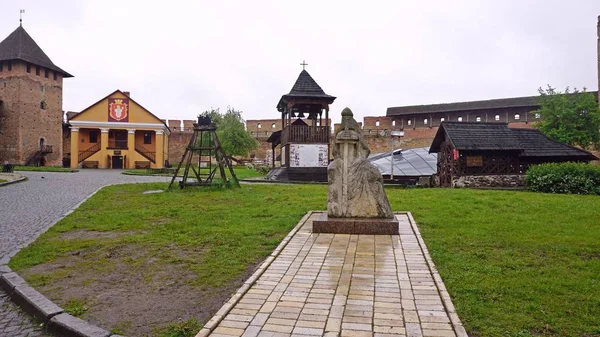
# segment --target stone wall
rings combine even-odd
[[[520,188],[525,186],[525,175],[486,175],[484,176],[464,176],[458,177],[453,179],[453,187],[460,187],[483,188]]]
[[[404,137],[400,138],[396,137],[394,143],[394,149],[406,149],[426,147],[430,146],[433,139],[438,130],[438,126],[426,125],[413,125],[402,129],[401,121],[386,116],[364,117],[363,122],[358,122],[373,154],[391,151],[391,145],[390,130],[404,130]],[[281,119],[246,120],[246,128],[259,143],[258,148],[248,154],[247,159],[261,160],[270,163],[270,155],[271,145],[266,141],[273,132],[281,130]],[[192,133],[194,120],[169,120],[168,124],[172,132],[169,145],[169,163],[178,163],[188,143]],[[516,122],[514,121],[508,125],[511,127],[528,128],[532,127],[532,123]],[[340,125],[336,123],[332,128],[332,133]],[[279,147],[275,150],[279,153]]]
[[[40,142],[42,138],[44,144],[52,146],[54,152],[46,155],[46,165],[53,166],[62,166],[63,149],[62,126],[63,115],[62,106],[62,76],[58,73],[55,81],[54,72],[40,67],[39,75],[36,74],[36,66],[31,64],[28,73],[26,62],[12,61],[12,67],[9,71],[5,61],[0,76],[0,101],[2,101],[0,113],[0,152],[0,161],[8,160],[13,163],[23,164],[40,149]]]

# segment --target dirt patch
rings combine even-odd
[[[63,240],[86,239],[91,239],[116,238],[124,236],[136,234],[137,233],[131,232],[101,231],[75,230],[77,231],[71,231],[64,233],[59,238]]]
[[[163,263],[156,257],[143,254],[137,246],[119,246],[111,248],[109,256],[103,251],[106,272],[98,272],[96,268],[82,268],[81,264],[86,264],[86,254],[72,254],[53,263],[35,266],[21,273],[25,278],[64,272],[64,270],[76,266],[67,276],[60,277],[58,281],[39,286],[38,290],[47,296],[60,306],[64,306],[69,300],[78,299],[83,300],[89,309],[80,317],[105,329],[132,337],[156,336],[155,331],[171,323],[195,318],[204,323],[208,321],[255,270],[258,264],[249,266],[242,277],[217,288],[207,289],[199,289],[190,285],[196,276],[184,264],[172,263]],[[181,252],[184,257],[197,256],[203,252]]]
[[[600,258],[600,252],[584,252],[586,253],[581,253],[579,254],[582,260],[585,261],[599,260]]]

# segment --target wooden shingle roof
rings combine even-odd
[[[430,148],[430,152],[439,152],[439,147],[441,143],[447,136],[455,148],[459,150],[523,150],[517,137],[508,127],[506,123],[457,122],[442,122]]]
[[[288,94],[283,96],[294,97],[309,97],[336,98],[326,94],[323,90],[310,75],[306,70],[302,70],[297,80]]]
[[[550,139],[536,129],[511,129],[518,138],[523,150],[521,157],[562,157],[567,156],[580,158],[582,160],[596,160],[598,159],[591,153],[575,147],[560,143]]]
[[[44,67],[60,73],[65,77],[73,77],[72,75],[55,65],[25,30],[22,26],[20,26],[0,43],[0,61],[17,60],[28,62],[32,64]]]
[[[305,69],[300,74],[292,88],[288,94],[283,95],[277,105],[277,109],[281,109],[284,103],[292,99],[302,98],[307,99],[313,99],[328,104],[332,104],[336,97],[326,94],[323,90]]]
[[[536,129],[510,129],[506,123],[457,122],[442,122],[435,136],[429,151],[431,153],[439,153],[441,143],[447,139],[455,149],[465,151],[517,151],[519,157],[568,157],[574,160],[594,160],[598,159],[591,153],[581,149],[551,140]]]

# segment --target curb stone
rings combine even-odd
[[[13,302],[20,306],[27,313],[34,316],[39,319],[48,326],[49,330],[55,333],[59,336],[72,337],[124,337],[119,335],[114,335],[103,329],[71,315],[63,312],[64,310],[30,286],[17,274],[11,271],[9,267],[4,265],[0,265],[0,287],[5,290]]]
[[[70,337],[109,337],[112,335],[110,332],[89,323],[83,320],[66,313],[62,313],[51,318],[48,324],[49,330],[58,334],[61,336]]]
[[[441,298],[444,307],[449,317],[455,333],[456,333],[457,337],[469,337],[460,319],[457,314],[454,306],[441,277],[438,272],[422,237],[416,221],[415,220],[411,212],[402,212],[407,214],[412,228],[418,241],[421,250],[426,260],[428,267],[434,278],[434,283],[435,283]]]
[[[27,177],[23,177],[15,180],[9,181],[2,183],[0,183],[0,187],[1,187],[17,183],[22,182],[28,180],[28,178]]]
[[[13,272],[9,272],[11,273],[6,273],[1,275],[0,278],[0,287],[1,287],[5,290],[8,295],[12,297],[15,288],[22,285],[26,285],[26,282],[17,274]]]
[[[44,323],[46,323],[54,316],[62,313],[65,311],[60,307],[33,288],[25,284],[16,287],[11,297],[11,300],[22,308],[27,313],[37,318]]]

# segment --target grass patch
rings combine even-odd
[[[261,173],[256,170],[251,169],[247,169],[246,167],[237,166],[233,168],[235,173],[238,179],[257,178],[263,177],[266,175]],[[151,175],[168,176],[172,177],[174,173],[157,173],[151,170],[145,169],[131,169],[129,170],[125,170],[122,174],[133,175]],[[178,177],[183,175],[184,166],[179,170]],[[220,178],[220,174],[218,168],[214,178]],[[226,169],[226,173],[227,177],[231,177],[230,176],[229,170]],[[190,172],[190,177],[194,174]]]
[[[86,305],[86,301],[81,299],[68,299],[66,303],[63,307],[66,312],[76,317],[81,317],[84,313],[88,311],[88,306]]]
[[[413,212],[429,250],[468,332],[475,336],[598,336],[600,332],[600,247],[600,224],[599,220],[600,196],[555,195],[524,192],[431,189],[390,192],[394,209],[407,209]]]
[[[58,167],[50,166],[42,166],[38,167],[34,166],[29,166],[15,165],[14,167],[14,171],[30,171],[51,172],[62,172],[67,173],[78,172],[78,170],[76,169]]]
[[[245,186],[240,189],[229,190],[196,188],[176,189],[164,193],[143,195],[143,191],[151,189],[165,189],[166,183],[111,186],[103,189],[69,216],[61,221],[11,260],[11,265],[17,271],[44,263],[50,263],[73,254],[85,254],[85,263],[80,267],[110,271],[115,256],[130,256],[120,251],[126,247],[128,252],[156,257],[160,263],[177,264],[195,273],[194,285],[202,287],[218,286],[242,274],[247,267],[268,255],[308,209],[318,209],[323,207],[325,189],[312,186],[281,186],[270,193],[265,186]],[[63,240],[63,234],[73,231],[90,232],[113,232],[112,236],[79,236]],[[143,258],[121,259],[130,264],[143,263]],[[114,200],[119,200],[119,206],[115,207]]]
[[[184,321],[180,322],[172,323],[165,327],[156,330],[157,336],[162,337],[190,337],[195,336],[202,327],[202,323],[195,319],[191,319]]]
[[[1,179],[0,178],[0,183],[8,182],[6,181],[8,180]]]
[[[131,325],[132,325],[131,321],[120,321],[111,329],[111,333],[113,334],[120,335],[125,335],[127,330],[131,329]]]
[[[431,254],[468,332],[474,336],[597,336],[600,332],[598,316],[600,309],[600,225],[598,219],[600,196],[557,195],[523,192],[456,189],[406,189],[388,188],[387,192],[394,211],[410,210],[418,222]],[[106,187],[13,258],[9,264],[16,272],[25,271],[42,264],[52,264],[74,254],[86,255],[81,265],[67,266],[46,277],[28,276],[34,282],[57,282],[84,267],[101,275],[113,272],[115,261],[124,264],[135,273],[144,270],[144,279],[152,280],[154,272],[162,266],[176,266],[193,274],[189,285],[203,289],[212,289],[243,275],[249,266],[266,257],[307,211],[326,208],[327,185],[245,185],[241,189],[227,190],[194,188],[176,189],[164,193],[143,195],[144,190],[165,188],[167,184],[137,184]],[[154,260],[153,268],[148,268],[148,259]],[[98,235],[106,231],[112,235]]]

